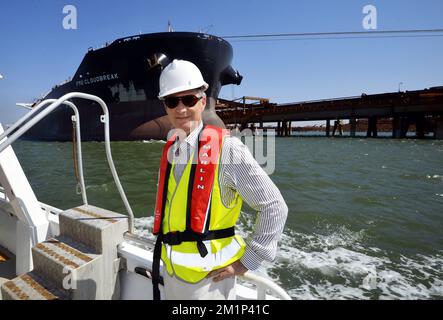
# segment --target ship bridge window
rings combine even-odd
[[[134,36],[132,37],[124,38],[123,41],[124,42],[135,40],[141,39],[140,38],[140,36]]]

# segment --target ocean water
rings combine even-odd
[[[305,137],[275,138],[276,163],[275,170],[270,176],[279,188],[289,207],[289,214],[275,262],[265,262],[259,272],[275,280],[295,299],[443,299],[443,141],[406,139],[402,140],[384,139]],[[63,209],[82,204],[81,196],[77,194],[71,143],[17,141],[13,146],[39,200]],[[137,219],[135,223],[138,234],[151,238],[158,166],[163,142],[146,141],[142,142],[112,142],[113,157],[123,186]],[[103,142],[83,143],[85,179],[89,203],[125,214],[125,209],[114,184],[106,159]],[[255,212],[245,204],[239,223],[238,232],[247,238],[253,229],[255,221]]]

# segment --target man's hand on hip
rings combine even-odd
[[[248,269],[239,261],[241,260],[238,260],[233,263],[232,264],[220,269],[215,270],[210,272],[207,277],[213,277],[213,282],[218,282],[227,278],[239,275],[243,275]]]

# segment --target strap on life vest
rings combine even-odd
[[[171,169],[171,164],[168,160],[168,152],[170,148],[175,141],[177,135],[173,135],[167,142],[163,149],[160,166],[159,178],[156,201],[156,205],[154,213],[154,223],[153,234],[155,235],[159,233],[161,228],[161,222],[163,218],[163,209],[164,209],[167,196],[167,182],[168,182]]]
[[[161,224],[163,217],[163,208],[164,208],[167,196],[167,182],[169,179],[171,169],[171,165],[167,158],[169,149],[175,140],[175,135],[170,139],[168,140],[163,150],[160,166],[159,181],[157,192],[157,196],[156,205],[154,213],[154,222],[153,234],[159,234],[156,241],[153,254],[153,260],[151,273],[153,290],[153,300],[160,300],[160,294],[159,287],[161,276],[160,278],[159,268],[160,264],[162,243],[161,238]],[[156,222],[160,220],[160,224]]]

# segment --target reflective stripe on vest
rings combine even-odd
[[[166,251],[169,252],[171,263],[185,267],[194,268],[201,268],[205,271],[212,271],[215,267],[223,265],[228,261],[232,259],[238,253],[241,248],[241,244],[238,243],[235,238],[234,238],[229,245],[226,246],[214,254],[210,254],[203,258],[199,253],[184,253],[171,250],[171,246],[166,245]],[[211,247],[210,241],[204,241],[204,243],[210,253]]]

